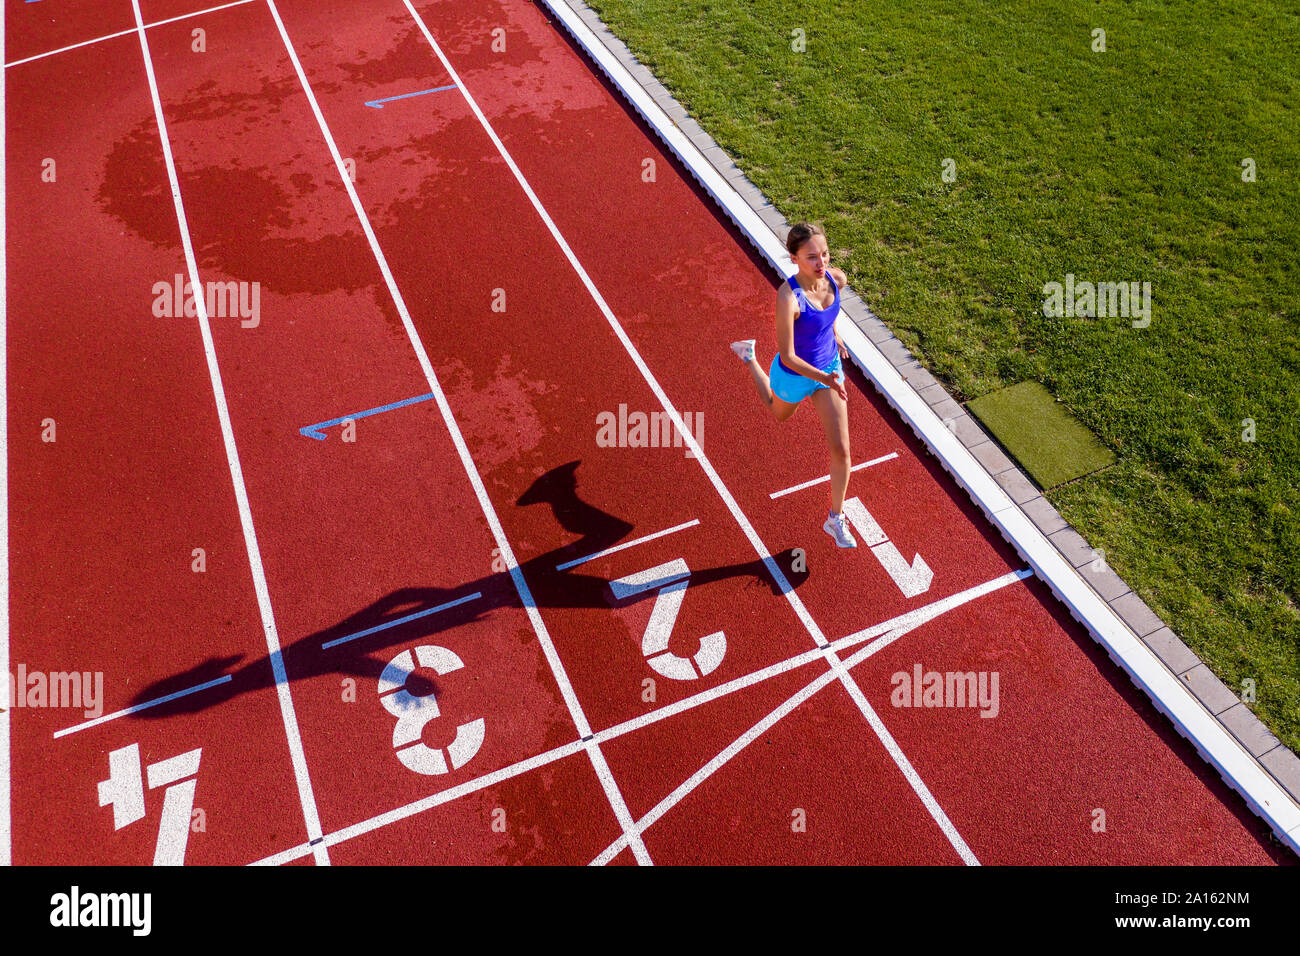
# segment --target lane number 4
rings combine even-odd
[[[153,866],[180,866],[184,862],[197,783],[196,776],[200,761],[201,747],[177,756],[149,764],[146,770],[149,789],[166,787]],[[138,743],[113,751],[109,754],[110,774],[108,779],[98,783],[99,806],[113,805],[115,831],[145,817],[144,778]]]

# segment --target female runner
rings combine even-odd
[[[841,514],[850,472],[850,453],[847,414],[847,396],[841,358],[846,352],[834,327],[840,308],[840,293],[848,281],[842,270],[830,268],[828,246],[821,226],[801,222],[790,229],[785,246],[798,271],[779,289],[776,306],[777,353],[768,372],[754,359],[755,339],[731,343],[731,349],[747,366],[759,396],[778,422],[787,420],[810,394],[824,429],[830,452],[830,511],[823,528],[841,549],[858,546]]]

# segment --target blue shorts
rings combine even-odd
[[[777,397],[790,404],[797,404],[817,390],[830,387],[800,374],[789,371],[779,362],[779,353],[773,359],[769,372],[770,383],[773,392]],[[837,349],[833,362],[821,369],[825,372],[834,373],[842,382],[843,374],[841,360]]]

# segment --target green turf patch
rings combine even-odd
[[[1039,382],[1023,382],[970,401],[967,407],[1044,490],[1099,470],[1113,463],[1115,456],[1085,427],[1072,417],[1062,404]]]

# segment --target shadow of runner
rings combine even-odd
[[[330,674],[377,679],[388,663],[387,649],[401,648],[471,622],[500,607],[524,607],[510,573],[503,570],[454,587],[414,586],[397,589],[328,628],[302,637],[282,650],[290,681]],[[582,500],[578,495],[576,471],[581,461],[572,461],[542,474],[516,502],[516,507],[547,504],[563,530],[581,536],[576,541],[533,558],[519,566],[536,608],[623,607],[656,597],[653,589],[616,602],[606,579],[571,569],[558,571],[556,565],[613,546],[633,532],[633,525]],[[136,713],[134,717],[145,720],[199,712],[226,702],[241,694],[275,686],[275,662],[268,654],[239,665],[245,655],[211,657],[194,667],[143,688],[131,702],[137,706],[229,674],[231,681]],[[690,571],[692,588],[735,577],[750,577],[776,595],[783,593],[761,559]],[[793,547],[772,556],[795,589],[809,577],[807,571],[791,573]],[[438,692],[437,684],[422,671],[409,676],[406,689],[416,697]],[[434,610],[478,592],[483,596],[444,610]],[[368,636],[327,648],[321,646],[363,633]]]

